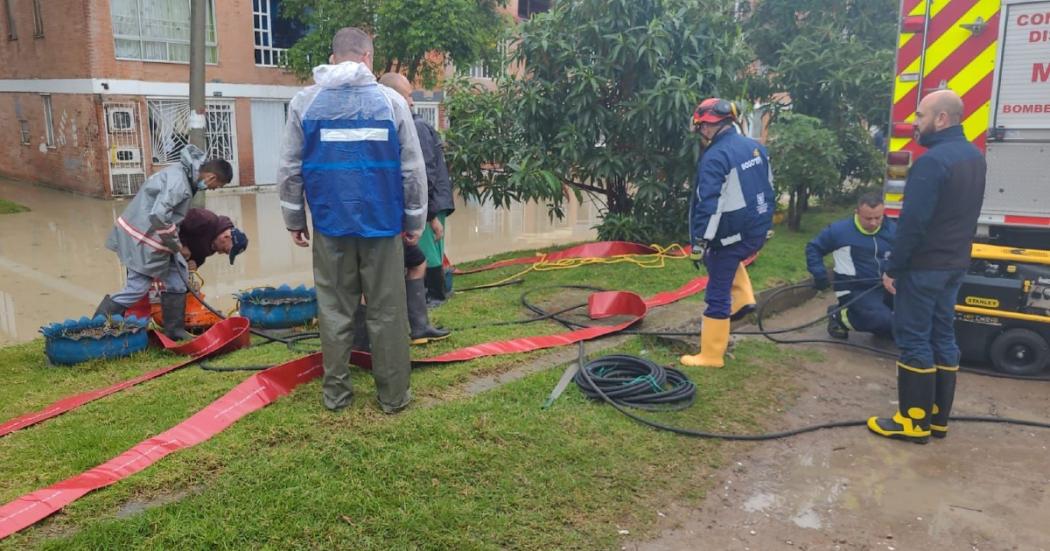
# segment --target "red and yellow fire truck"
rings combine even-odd
[[[885,194],[888,215],[897,216],[906,197],[905,184],[909,168],[924,151],[914,136],[915,111],[921,98],[930,91],[947,88],[961,94],[965,107],[963,126],[966,137],[985,153],[988,167],[986,189],[971,269],[960,292],[956,320],[958,339],[966,358],[976,361],[990,360],[997,369],[1013,374],[1036,375],[1050,368],[1050,0],[902,0],[891,120],[889,132]]]

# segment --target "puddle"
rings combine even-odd
[[[777,503],[778,499],[777,496],[771,493],[761,492],[750,496],[743,504],[743,510],[750,513],[757,512],[765,512]]]
[[[95,199],[0,179],[0,197],[28,206],[32,212],[0,216],[0,345],[30,340],[38,336],[38,328],[51,322],[91,314],[104,294],[120,289],[125,273],[115,255],[103,246],[114,221],[128,201]],[[312,285],[311,250],[292,245],[280,216],[279,199],[275,189],[257,191],[210,193],[207,208],[231,218],[248,234],[251,244],[232,267],[224,256],[213,256],[200,270],[207,300],[225,312],[235,305],[232,295],[241,290],[264,285]],[[447,220],[447,253],[452,262],[463,262],[510,250],[556,246],[595,238],[593,227],[599,222],[598,208],[590,202],[568,204],[565,219],[550,221],[545,205],[517,204],[508,209],[498,209],[457,198],[457,211]]]

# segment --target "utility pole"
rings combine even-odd
[[[206,0],[191,0],[190,60],[189,97],[190,108],[189,121],[189,143],[208,153],[206,140],[205,71],[205,41],[206,19]],[[196,207],[205,207],[205,191],[199,191],[194,196],[192,205]],[[196,185],[195,181],[190,185]]]

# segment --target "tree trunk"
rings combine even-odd
[[[789,195],[788,227],[792,231],[799,231],[801,219],[800,202],[802,194],[802,190],[801,187],[793,187]]]
[[[633,203],[627,189],[626,181],[621,180],[611,180],[606,184],[608,212],[612,214],[628,214],[632,211]]]

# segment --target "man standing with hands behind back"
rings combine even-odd
[[[349,406],[352,396],[349,366],[353,336],[353,316],[363,293],[368,299],[366,327],[372,344],[373,368],[380,408],[387,413],[397,413],[411,401],[409,341],[403,268],[402,238],[408,245],[418,242],[425,220],[427,205],[426,172],[410,109],[399,93],[378,84],[372,72],[373,46],[371,37],[360,29],[347,27],[334,34],[330,64],[313,68],[315,84],[299,92],[290,103],[278,178],[283,218],[294,242],[303,247],[310,246],[304,206],[309,205],[314,226],[313,263],[318,302],[324,371],[323,402],[330,411]]]
[[[883,281],[887,291],[894,294],[894,339],[901,352],[897,366],[899,407],[893,417],[870,417],[868,427],[874,434],[925,444],[930,436],[946,438],[948,418],[953,401],[960,354],[954,331],[954,309],[962,278],[969,266],[972,241],[983,202],[986,170],[983,154],[966,138],[961,125],[964,109],[962,99],[952,90],[938,90],[923,98],[916,112],[916,129],[920,145],[930,149],[910,168],[905,189],[906,195],[898,225],[896,243]]]

